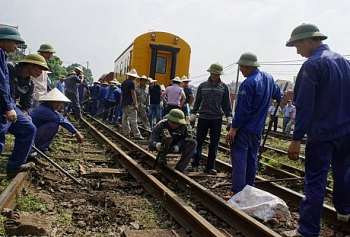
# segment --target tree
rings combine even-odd
[[[84,75],[86,80],[88,81],[91,86],[93,83],[93,79],[91,70],[86,68],[83,66],[82,66]],[[76,69],[74,68],[82,65],[79,64],[75,63],[65,68],[68,71],[66,72],[71,72],[69,71]]]
[[[63,62],[61,61],[59,57],[55,56],[54,56],[47,62],[50,72],[51,72],[49,75],[50,78],[52,83],[51,82],[51,87],[53,87],[58,80],[59,80],[61,76],[63,76],[67,75],[67,71],[66,70],[62,65]]]

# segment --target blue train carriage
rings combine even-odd
[[[131,44],[114,62],[114,69],[115,77],[120,83],[126,79],[126,73],[132,69],[136,69],[139,75],[145,75],[156,80],[158,84],[162,84],[166,87],[170,84],[170,80],[177,76],[181,77],[184,75],[188,77],[189,72],[191,48],[187,42],[178,36],[167,32],[156,32],[152,31],[138,36]]]

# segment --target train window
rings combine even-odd
[[[122,75],[123,66],[123,62],[121,62],[120,65],[120,75]]]
[[[118,66],[116,66],[115,73],[116,73],[116,77],[118,77]]]
[[[165,57],[159,57],[158,55],[156,62],[156,73],[160,73],[165,74],[166,72],[167,58]]]

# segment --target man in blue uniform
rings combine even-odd
[[[11,178],[15,177],[17,173],[29,170],[36,165],[32,162],[26,163],[27,158],[32,146],[36,131],[35,127],[23,113],[22,111],[17,108],[13,99],[10,93],[8,64],[7,59],[7,53],[15,52],[19,43],[24,43],[24,41],[21,37],[19,32],[14,28],[5,26],[6,27],[0,27],[0,152],[3,151],[5,144],[5,136],[8,131],[15,136],[15,141],[13,149],[6,168],[8,177]]]
[[[78,94],[78,85],[82,85],[84,80],[79,77],[79,75],[84,72],[83,71],[82,66],[77,66],[79,67],[75,67],[74,71],[70,72],[66,79],[65,86],[65,96],[71,101],[70,106],[74,113],[75,119],[80,119],[82,115],[81,113],[81,109]],[[69,113],[71,109],[66,109],[66,112]],[[69,114],[64,114],[67,115]]]
[[[328,37],[319,31],[317,26],[310,24],[303,24],[298,26],[292,31],[290,39],[286,42],[286,46],[296,48],[298,54],[307,59],[303,64],[297,76],[294,92],[294,100],[297,111],[292,141],[288,149],[288,155],[291,160],[297,160],[299,156],[301,139],[307,134],[307,142],[305,152],[305,196],[301,201],[298,233],[304,236],[318,236],[320,229],[320,222],[327,180],[328,172],[331,166],[334,181],[333,192],[333,203],[338,215],[338,220],[348,222],[350,217],[350,112],[349,107],[350,93],[350,66],[349,61],[337,53],[330,50],[328,46],[322,42]]]
[[[230,194],[223,197],[226,201],[234,194],[242,190],[247,185],[253,186],[254,184],[258,161],[257,157],[262,134],[265,124],[271,98],[280,101],[283,95],[283,93],[275,82],[271,75],[258,69],[260,65],[255,54],[248,52],[241,55],[237,63],[241,72],[246,79],[242,83],[239,88],[237,96],[237,103],[230,130],[227,135],[226,142],[230,144],[232,171],[232,185]]]
[[[45,154],[50,155],[48,149],[54,138],[57,132],[60,125],[67,130],[73,134],[74,134],[78,142],[83,142],[84,138],[82,134],[70,123],[68,119],[62,116],[57,110],[61,107],[63,103],[70,102],[68,98],[64,95],[56,88],[54,88],[46,95],[40,100],[42,103],[31,111],[29,115],[32,119],[33,124],[37,127],[37,133],[35,139],[35,144],[37,148]]]

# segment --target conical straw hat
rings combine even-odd
[[[54,88],[41,99],[39,100],[43,102],[45,101],[49,101],[66,102],[71,102],[65,95],[56,88]]]

